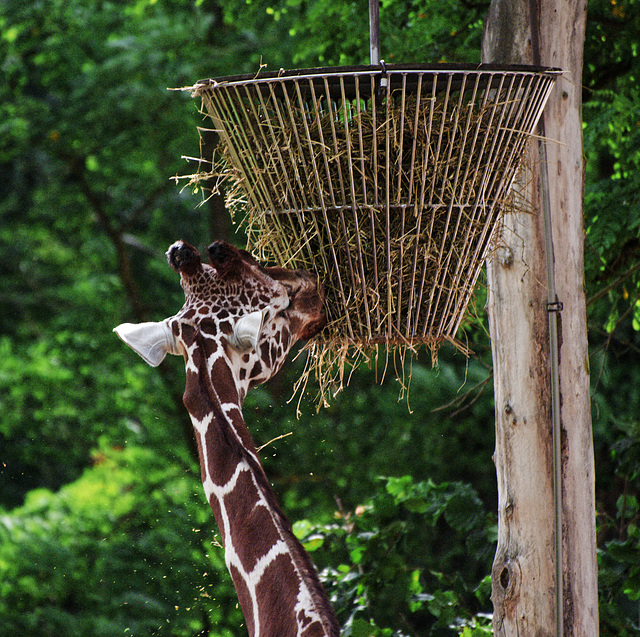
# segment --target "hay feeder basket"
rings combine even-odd
[[[326,290],[329,325],[315,343],[327,349],[366,348],[379,344],[406,347],[427,343],[434,351],[445,340],[454,341],[517,171],[559,71],[553,69],[503,66],[379,65],[287,71],[200,81],[194,88],[221,139],[219,150],[225,161],[229,203],[239,205],[248,224],[250,249],[269,262],[316,271]]]

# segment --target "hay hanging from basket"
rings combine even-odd
[[[193,88],[220,135],[221,166],[194,176],[194,180],[225,178],[228,207],[247,224],[248,247],[260,260],[316,271],[326,290],[328,325],[306,348],[309,355],[304,381],[312,374],[318,379],[322,396],[345,383],[344,365],[365,358],[381,346],[404,353],[426,343],[435,359],[439,346],[447,340],[462,348],[455,335],[464,316],[529,136],[533,133],[557,72],[544,69],[481,67],[386,67],[320,69],[201,82]]]

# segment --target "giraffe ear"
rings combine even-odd
[[[113,330],[120,339],[144,359],[149,365],[156,367],[161,363],[167,353],[181,354],[172,332],[166,321],[160,322],[148,322],[136,324],[126,323],[120,325]]]
[[[246,314],[239,319],[234,326],[233,332],[229,337],[229,341],[232,346],[239,350],[243,350],[256,349],[263,323],[265,310],[260,310]]]

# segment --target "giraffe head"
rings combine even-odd
[[[311,338],[324,327],[326,320],[323,306],[324,290],[310,272],[276,267],[263,267],[247,252],[220,241],[212,243],[207,249],[209,264],[203,263],[200,255],[194,247],[183,241],[178,241],[169,248],[167,255],[170,266],[179,273],[186,303],[176,315],[159,323],[123,324],[114,329],[120,338],[153,366],[158,365],[167,353],[186,355],[188,370],[190,363],[200,370],[201,365],[216,376],[216,381],[223,381],[216,373],[225,365],[229,370],[223,374],[238,391],[238,402],[242,402],[249,387],[267,380],[279,370],[293,344],[298,340]]]

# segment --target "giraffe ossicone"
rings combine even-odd
[[[338,637],[340,628],[309,555],[293,533],[264,472],[242,414],[242,405],[248,389],[271,378],[280,368],[295,341],[312,337],[325,326],[324,290],[310,272],[261,266],[250,254],[223,242],[214,242],[207,250],[210,263],[204,265],[197,250],[183,241],[177,241],[166,252],[170,266],[180,274],[186,302],[175,316],[156,323],[122,324],[114,330],[119,337],[153,367],[161,363],[167,353],[182,355],[185,359],[186,387],[183,399],[192,421],[197,442],[204,490],[219,527],[226,560],[251,637]]]

